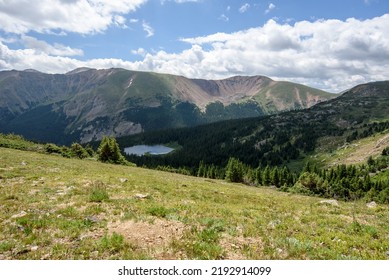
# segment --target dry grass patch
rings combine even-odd
[[[262,254],[263,250],[263,243],[261,238],[257,237],[232,236],[228,234],[224,233],[221,238],[220,244],[223,249],[225,253],[224,259],[229,260],[241,260],[252,259],[254,258],[259,259],[263,258]]]
[[[154,259],[178,259],[169,247],[170,242],[181,238],[186,227],[184,224],[178,221],[171,221],[163,219],[156,219],[150,222],[129,220],[127,221],[121,221],[113,223],[109,223],[107,227],[109,233],[116,233],[121,235],[129,242],[144,250],[148,250]]]

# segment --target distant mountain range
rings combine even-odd
[[[262,76],[254,76],[248,77],[238,76],[220,80],[189,79],[181,76],[124,70],[124,69],[106,69],[100,70],[85,68],[79,68],[65,74],[46,74],[31,69],[23,71],[0,71],[0,132],[13,132],[35,140],[53,142],[59,144],[68,144],[73,141],[86,142],[101,139],[103,135],[124,136],[146,131],[152,131],[170,128],[192,126],[230,119],[261,116],[286,111],[305,108],[333,98],[337,95],[295,83],[278,81]]]

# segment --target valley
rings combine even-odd
[[[79,69],[63,75],[56,76],[33,72],[7,72],[24,90],[13,91],[8,80],[0,84],[1,125],[0,142],[0,210],[1,219],[0,240],[0,259],[313,259],[388,259],[389,147],[389,81],[359,85],[339,95],[312,95],[313,89],[286,82],[276,82],[264,77],[235,77],[219,81],[191,80],[177,76],[112,69],[106,70]],[[54,88],[68,88],[62,93],[40,88],[36,97],[30,91],[40,84],[14,77],[35,74]],[[126,147],[133,147],[139,155],[132,153],[123,156]],[[157,147],[170,148],[169,153],[153,151]]]

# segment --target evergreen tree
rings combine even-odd
[[[267,186],[270,185],[271,181],[270,173],[270,169],[269,165],[267,165],[264,170],[262,176],[262,181],[263,185]]]
[[[309,161],[307,162],[306,163],[304,167],[302,172],[312,172],[312,170],[310,162]]]
[[[244,174],[243,165],[239,160],[234,158],[230,158],[227,165],[226,170],[226,180],[232,182],[243,182],[243,176]]]
[[[128,165],[129,163],[124,157],[121,153],[120,150],[119,146],[116,141],[116,139],[112,137],[108,137],[104,136],[102,140],[98,149],[98,159],[103,162],[118,164]]]
[[[256,184],[258,185],[262,185],[262,172],[260,167],[258,167],[255,171],[256,180]]]
[[[203,160],[201,160],[199,164],[199,168],[197,174],[198,177],[204,177],[205,173],[205,165]]]
[[[287,167],[285,166],[283,166],[282,170],[281,168],[280,177],[280,185],[282,186],[286,185],[287,186],[291,186],[291,184],[289,184],[289,171]]]
[[[280,187],[280,177],[278,169],[278,167],[274,167],[271,173],[271,180],[272,184],[276,186],[276,187]]]

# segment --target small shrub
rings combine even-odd
[[[111,236],[107,235],[107,234],[102,237],[100,241],[100,245],[101,249],[106,250],[107,250],[111,253],[116,253],[126,248],[127,244],[126,244],[123,236],[114,232],[113,232]]]
[[[71,152],[73,156],[78,158],[83,159],[89,157],[89,153],[78,143],[73,143],[71,146]]]
[[[91,202],[101,202],[109,199],[109,195],[108,194],[107,189],[103,182],[99,181],[96,181],[93,185],[93,186],[90,193],[89,200]]]
[[[50,154],[54,154],[52,153],[58,154],[62,154],[62,149],[56,145],[51,143],[44,145],[44,147],[46,152]]]
[[[169,214],[170,210],[162,206],[151,206],[147,211],[150,215],[163,218],[167,216]]]

